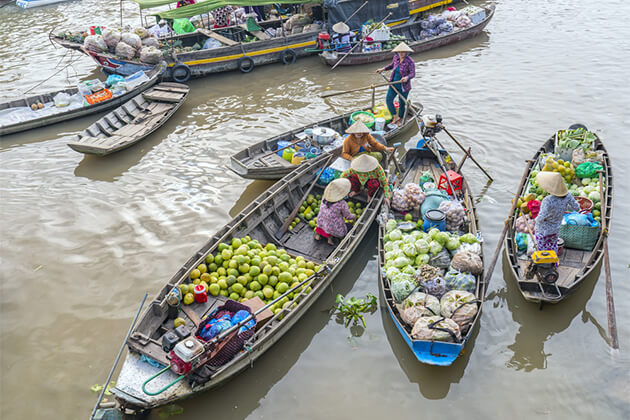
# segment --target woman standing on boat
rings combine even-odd
[[[349,196],[352,197],[358,194],[363,190],[367,191],[368,200],[377,192],[379,188],[383,188],[386,203],[389,207],[390,195],[389,183],[383,169],[375,157],[363,154],[355,158],[351,162],[351,167],[341,174],[341,178],[348,178],[351,184],[351,191]]]
[[[400,125],[401,118],[404,117],[406,108],[405,103],[411,89],[411,79],[415,77],[415,63],[408,54],[414,51],[406,43],[402,42],[392,50],[395,54],[391,64],[375,71],[379,74],[388,70],[393,70],[390,78],[390,82],[397,82],[389,87],[386,98],[386,102],[389,112],[393,117],[392,124]],[[399,102],[398,113],[393,102],[398,95]]]
[[[333,237],[342,238],[346,235],[352,225],[345,222],[345,220],[355,220],[356,216],[351,213],[347,204],[344,199],[351,189],[351,184],[349,180],[344,178],[339,178],[329,183],[324,192],[319,212],[317,218],[317,224],[314,236],[315,240],[319,240],[323,237],[327,238],[329,245],[334,245]]]
[[[351,162],[357,154],[366,152],[380,160],[382,160],[375,156],[376,153],[381,156],[380,152],[386,151],[391,153],[394,149],[391,147],[387,147],[380,143],[370,135],[370,130],[362,121],[357,121],[345,131],[349,136],[344,140],[341,157]]]
[[[539,250],[551,250],[557,253],[558,245],[558,236],[563,217],[567,210],[572,210],[576,211],[580,209],[579,205],[572,195],[568,193],[568,190],[560,173],[544,171],[537,174],[536,181],[539,186],[550,194],[543,199],[541,205],[540,210],[535,219],[535,239]]]

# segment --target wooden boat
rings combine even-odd
[[[471,38],[479,34],[486,26],[492,18],[495,10],[494,6],[485,7],[486,17],[482,21],[468,28],[454,31],[450,33],[424,39],[419,38],[421,30],[420,21],[416,21],[395,26],[390,29],[392,35],[404,36],[407,40],[406,42],[414,53],[419,53],[455,43],[456,42]],[[391,61],[393,53],[389,49],[384,51],[364,52],[353,52],[346,57],[341,61],[346,54],[326,51],[320,54],[320,57],[324,63],[333,66],[340,61],[340,66],[346,66],[359,65],[385,61]]]
[[[118,108],[112,111],[94,123],[68,143],[68,146],[77,152],[102,156],[110,154],[131,146],[145,138],[161,126],[176,112],[186,99],[190,88],[184,84],[164,82],[156,85],[144,92],[136,96]]]
[[[161,290],[139,320],[127,342],[129,351],[116,381],[116,386],[112,391],[121,408],[144,410],[166,404],[213,388],[232,378],[241,371],[249,367],[278,340],[293,327],[331,283],[350,258],[371,225],[383,200],[383,194],[381,190],[368,202],[363,198],[354,197],[364,203],[364,210],[346,237],[335,246],[329,246],[325,240],[315,241],[313,237],[313,229],[303,222],[277,239],[275,234],[296,205],[298,198],[304,195],[328,160],[325,156],[304,164],[275,184],[257,198],[238,215],[223,227],[182,266]],[[146,381],[161,370],[155,364],[169,365],[168,353],[164,352],[161,346],[162,336],[173,328],[173,319],[167,319],[167,295],[182,282],[190,281],[190,273],[211,253],[216,254],[220,243],[230,242],[234,238],[242,238],[247,235],[264,245],[270,243],[285,249],[291,256],[300,256],[322,266],[308,279],[312,279],[310,294],[305,288],[297,295],[300,299],[296,306],[288,305],[259,327],[248,341],[247,351],[242,350],[230,361],[214,370],[207,382],[191,386],[187,377],[157,395],[149,395],[142,390],[145,383],[147,392],[154,393],[178,378],[170,369],[150,382]],[[197,325],[205,315],[228,300],[219,294],[216,298],[208,294],[208,302],[183,306],[178,316],[183,317],[189,325]],[[312,194],[322,194],[324,188],[316,184]]]
[[[389,313],[397,329],[419,362],[432,365],[447,366],[452,364],[462,352],[481,316],[481,309],[487,286],[483,274],[476,276],[476,292],[478,309],[474,319],[467,331],[463,332],[460,342],[428,341],[414,339],[411,335],[412,328],[403,321],[393,297],[389,281],[384,274],[383,269],[385,260],[384,237],[386,233],[385,226],[381,225],[379,229],[378,245],[379,271],[379,285]],[[430,149],[423,148],[419,149],[410,149],[401,160],[403,173],[399,186],[411,182],[417,185],[423,172],[429,171],[434,179],[438,180],[442,173],[436,156]],[[480,227],[473,198],[465,178],[463,177],[461,191],[459,195],[462,204],[466,210],[468,221],[468,232],[476,236],[480,231]],[[419,209],[412,212],[415,221],[420,218]],[[396,219],[402,219],[402,214],[394,212]],[[449,154],[444,150],[439,150],[444,158]]]
[[[68,1],[70,0],[17,0],[16,5],[23,8],[30,8],[44,6]]]
[[[528,262],[528,257],[518,257],[518,247],[515,241],[515,227],[518,211],[508,217],[509,228],[505,240],[505,248],[510,269],[524,298],[528,301],[541,304],[546,303],[558,303],[575,291],[600,262],[603,256],[603,243],[605,236],[601,229],[596,243],[592,251],[565,248],[559,259],[558,273],[559,277],[555,284],[544,283],[537,280],[536,276],[528,280],[525,275]],[[602,214],[606,219],[606,227],[611,225],[613,190],[613,178],[610,158],[601,140],[597,138],[594,145],[595,149],[603,152],[603,167],[604,171],[602,178],[605,183],[604,192],[604,197],[601,198]],[[527,192],[528,182],[531,172],[537,168],[539,160],[544,153],[554,153],[556,138],[555,134],[544,143],[531,160],[526,165],[524,181],[518,188],[516,199]]]
[[[231,169],[243,178],[252,179],[279,179],[299,167],[283,159],[275,152],[278,148],[278,141],[293,141],[297,139],[296,135],[309,128],[318,127],[331,128],[342,135],[348,127],[348,123],[353,111],[339,116],[323,120],[291,130],[269,139],[264,140],[246,148],[231,156]],[[404,124],[393,130],[387,128],[383,139],[386,143],[415,125],[414,118],[408,118]],[[413,104],[414,112],[418,114],[423,110],[422,104]]]
[[[78,93],[78,88],[68,88],[52,92],[7,101],[0,104],[0,115],[18,111],[21,109],[30,108],[32,104],[41,103],[45,105],[45,109],[36,111],[26,110],[33,113],[33,118],[4,124],[0,124],[0,136],[42,127],[64,121],[106,111],[118,106],[144,91],[156,83],[164,70],[164,64],[159,64],[147,71],[148,80],[130,91],[95,104],[84,106],[79,102],[64,108],[55,108],[54,96],[62,92],[72,96]],[[54,108],[53,112],[47,112],[46,108]]]

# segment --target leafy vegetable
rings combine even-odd
[[[338,294],[336,298],[336,305],[332,308],[331,313],[336,311],[345,319],[344,326],[347,328],[351,321],[356,324],[360,320],[364,328],[366,328],[364,317],[362,314],[368,312],[373,313],[377,307],[377,298],[369,292],[364,299],[359,299],[352,297],[345,299],[343,295]]]

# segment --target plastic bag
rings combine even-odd
[[[391,204],[392,208],[400,212],[409,212],[412,208],[405,198],[404,190],[396,189],[393,194]]]
[[[121,36],[121,41],[130,46],[136,50],[140,49],[142,47],[142,43],[141,39],[137,34],[129,32],[123,32]]]
[[[180,18],[178,19],[174,19],[172,27],[173,27],[173,31],[178,34],[183,34],[193,32],[197,29],[190,23],[189,19],[184,18]]]
[[[597,178],[597,172],[602,170],[603,168],[601,164],[592,162],[585,162],[579,165],[575,168],[575,173],[578,178]]]
[[[457,271],[470,273],[476,275],[482,274],[483,270],[483,264],[480,257],[475,253],[463,251],[460,251],[456,253],[451,262],[451,267]]]
[[[139,52],[140,61],[145,63],[152,64],[156,64],[160,62],[163,58],[162,52],[158,49],[149,45],[148,47],[142,47]]]
[[[108,47],[101,35],[91,35],[86,37],[83,44],[85,48],[91,51],[98,52],[103,52],[108,50]]]
[[[530,218],[525,215],[522,215],[516,219],[515,226],[515,230],[520,233],[529,233],[527,225],[528,226],[529,224],[529,230],[530,228],[533,233],[535,228],[535,223],[533,219]]]
[[[412,327],[421,316],[429,316],[440,315],[440,305],[439,301],[436,297],[420,292],[412,292],[403,302],[398,309],[402,320],[408,325]]]
[[[456,322],[448,318],[444,318],[440,316],[431,316],[429,317],[422,317],[417,320],[413,327],[411,334],[412,337],[417,340],[427,340],[449,342],[459,342],[461,339],[461,334],[459,326]]]
[[[459,249],[458,247],[455,253],[460,252],[470,252],[475,254],[481,256],[482,252],[481,245],[478,243],[472,243],[474,244],[466,243],[461,243]]]
[[[138,27],[132,31],[142,39],[148,38],[150,35],[150,34],[147,29],[146,29],[143,27]]]
[[[517,245],[518,251],[522,252],[526,251],[528,246],[528,234],[524,233],[520,233],[518,231],[515,235],[515,241]]]
[[[410,204],[412,208],[417,208],[421,205],[425,198],[425,195],[419,185],[412,183],[407,183],[404,188],[404,194],[406,201]]]
[[[420,284],[421,290],[438,298],[440,298],[446,291],[446,284],[443,278],[439,276],[429,280],[423,280]]]
[[[438,209],[442,211],[446,214],[446,230],[451,231],[457,231],[463,223],[465,219],[465,210],[463,206],[457,201],[442,201],[439,206]]]
[[[142,45],[145,46],[152,46],[159,49],[160,48],[160,44],[158,40],[154,37],[151,36],[144,39],[142,39]]]
[[[576,167],[585,162],[603,163],[604,156],[604,152],[601,150],[584,151],[581,147],[572,151],[572,163],[574,167]]]
[[[461,331],[465,331],[472,322],[478,311],[478,307],[475,295],[467,291],[453,290],[446,293],[440,300],[441,312],[442,316],[450,318],[457,323]]]
[[[408,278],[404,278],[403,280],[390,282],[391,286],[392,295],[396,303],[401,303],[406,298],[415,290],[416,286],[414,282]],[[400,275],[399,277],[405,275]]]
[[[327,168],[324,168],[322,173],[320,177],[317,182],[318,184],[323,185],[327,185],[335,179],[335,171],[334,169],[330,167],[325,167]]]
[[[115,55],[122,58],[130,60],[131,59],[133,59],[136,54],[136,49],[133,47],[122,41],[117,44],[117,45],[115,49]]]
[[[112,29],[106,29],[102,32],[102,36],[104,41],[109,48],[109,49],[114,50],[118,43],[120,42],[121,38],[121,34],[118,30]]]
[[[457,18],[456,22],[456,26],[460,28],[468,28],[466,27],[472,26],[472,20],[466,15],[462,15]]]
[[[461,290],[469,292],[474,293],[476,289],[476,279],[472,274],[459,272],[459,271],[450,269],[445,275],[444,278],[446,285],[447,290]]]
[[[449,33],[453,31],[453,25],[451,22],[447,21],[439,25],[437,29],[440,31],[440,34],[445,33]]]
[[[68,106],[70,104],[71,100],[71,96],[65,92],[61,92],[56,95],[55,94],[54,100],[55,106],[59,108]]]
[[[447,249],[443,249],[436,255],[430,257],[429,264],[434,267],[441,269],[446,269],[450,266],[451,259],[450,255]]]
[[[593,217],[592,213],[583,214],[575,212],[564,214],[563,219],[563,224],[570,225],[585,226],[596,227],[600,225]]]
[[[419,266],[414,275],[414,279],[417,284],[421,284],[423,281],[427,281],[439,276],[441,272],[439,268],[426,264]]]
[[[202,49],[213,49],[222,47],[223,45],[221,42],[217,40],[212,38],[208,38],[204,43]]]
[[[121,82],[124,82],[124,77],[119,75],[114,74],[110,74],[106,80],[105,84],[109,87]]]
[[[148,76],[143,72],[145,71],[139,71],[127,77],[126,76],[125,81],[128,90],[132,90],[136,87],[143,83],[144,83],[149,80]]]

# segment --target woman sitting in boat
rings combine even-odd
[[[351,35],[349,26],[343,22],[338,22],[332,26],[333,33],[332,38],[332,44],[335,51],[349,51],[351,48]]]
[[[344,141],[341,156],[345,159],[351,161],[359,154],[363,153],[367,153],[374,157],[379,161],[382,159],[381,151],[391,152],[395,149],[391,147],[387,147],[380,143],[370,135],[370,130],[362,121],[357,121],[345,131],[348,135]]]
[[[345,220],[355,220],[357,217],[350,212],[348,205],[344,199],[352,187],[349,180],[344,178],[339,178],[329,183],[324,192],[317,219],[317,224],[314,236],[315,240],[319,240],[323,237],[326,237],[329,245],[334,245],[334,237],[339,238],[343,238],[351,228],[351,224],[345,222]]]
[[[411,89],[411,79],[415,77],[415,63],[408,54],[414,51],[405,43],[403,41],[391,51],[396,53],[391,64],[385,67],[376,70],[377,74],[387,70],[393,70],[390,78],[390,82],[398,82],[391,85],[388,90],[386,98],[386,103],[389,111],[393,118],[392,123],[400,125],[401,118],[404,117],[406,108],[405,103]],[[399,106],[397,112],[395,106],[394,101],[398,95],[399,99]]]
[[[551,250],[557,253],[558,245],[558,236],[563,217],[566,211],[576,211],[580,209],[579,205],[572,195],[568,191],[567,187],[560,173],[543,171],[538,173],[536,177],[536,181],[539,186],[550,194],[543,199],[538,214],[535,219],[535,239],[539,250]]]
[[[389,206],[391,192],[390,192],[388,180],[383,169],[380,165],[377,159],[369,155],[364,154],[357,157],[352,160],[350,168],[341,174],[341,178],[348,178],[351,184],[351,191],[349,196],[353,197],[363,191],[367,191],[368,200],[377,192],[379,188],[383,188],[386,204]]]

